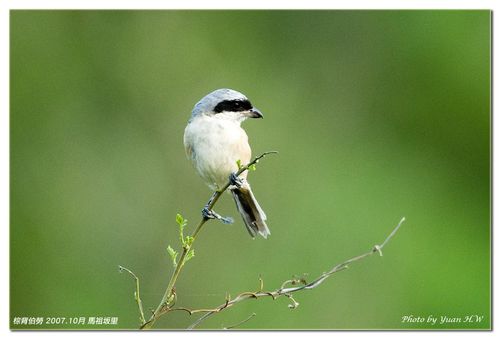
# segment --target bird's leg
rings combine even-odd
[[[202,214],[203,218],[207,220],[210,219],[215,219],[219,220],[225,224],[231,224],[235,221],[230,217],[223,217],[211,209],[210,208],[211,205],[214,199],[218,193],[218,191],[215,191],[205,206],[202,210]]]
[[[202,210],[202,214],[203,218],[207,220],[210,219],[216,219],[220,221],[225,224],[230,224],[234,223],[234,220],[230,217],[224,217],[220,215],[214,211],[208,208],[210,207],[207,204]]]
[[[237,188],[241,188],[244,182],[244,179],[240,178],[235,174],[237,173],[231,173],[229,177],[229,181],[232,186],[236,186]]]
[[[211,197],[207,203],[205,207],[206,208],[211,205],[214,199],[219,192],[217,189],[216,192],[215,190]]]

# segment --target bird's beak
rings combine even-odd
[[[251,118],[263,118],[263,114],[257,109],[256,108],[252,108],[252,109],[248,111],[248,117]]]

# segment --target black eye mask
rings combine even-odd
[[[252,104],[247,100],[225,100],[216,105],[214,109],[215,114],[216,113],[227,112],[236,112],[247,111],[251,109],[252,109]]]

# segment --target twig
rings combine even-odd
[[[376,253],[382,254],[381,250],[392,238],[405,220],[404,216],[398,224],[381,245],[376,245],[369,251],[363,254],[351,258],[335,266],[312,281],[306,284],[304,280],[299,281],[303,283],[303,285],[295,287],[284,288],[285,285],[296,282],[298,280],[288,280],[284,281],[279,289],[271,291],[243,292],[231,300],[228,300],[223,304],[213,309],[206,310],[190,310],[189,313],[192,314],[202,312],[207,312],[187,328],[192,330],[209,317],[240,302],[251,298],[270,297],[274,300],[281,296],[287,296],[293,303],[288,307],[295,308],[299,305],[292,296],[292,293],[304,290],[314,289],[333,274],[348,268],[348,265],[352,263],[363,259]]]
[[[284,281],[279,289],[268,291],[263,291],[263,280],[259,276],[259,290],[255,292],[242,292],[233,299],[227,294],[225,303],[210,309],[191,309],[183,307],[174,307],[176,299],[175,284],[184,265],[189,258],[188,254],[192,248],[196,237],[206,222],[210,219],[204,215],[193,232],[189,243],[183,243],[182,252],[179,261],[176,265],[160,303],[156,309],[152,311],[151,317],[146,321],[140,296],[140,287],[138,277],[130,270],[119,265],[120,271],[126,270],[135,280],[136,284],[136,290],[134,294],[140,312],[141,329],[151,329],[158,318],[167,313],[174,311],[184,311],[192,315],[196,313],[204,313],[201,317],[188,327],[188,329],[193,329],[206,319],[211,316],[242,301],[249,299],[257,299],[263,297],[270,297],[274,300],[282,296],[286,296],[292,303],[288,305],[292,310],[300,305],[294,298],[292,293],[316,288],[328,278],[335,273],[347,269],[349,264],[363,259],[377,252],[382,257],[382,250],[397,232],[405,219],[404,217],[380,245],[376,245],[368,252],[351,258],[335,266],[327,272],[325,272],[309,283],[303,278],[299,279],[295,278]],[[223,193],[230,187],[229,180],[222,188],[214,192],[206,206],[207,210],[211,210]],[[235,174],[237,176],[253,167],[260,159],[269,154],[278,153],[274,151],[266,152],[255,158],[245,166],[241,166]],[[229,329],[239,326],[254,317],[255,313],[237,324],[224,328]],[[181,241],[185,238],[181,235]],[[285,287],[291,285],[293,287]]]
[[[223,329],[228,330],[228,329],[232,329],[236,327],[240,326],[248,321],[255,316],[256,316],[256,313],[252,313],[252,314],[243,320],[233,325],[225,327],[223,327]]]
[[[186,256],[192,248],[198,234],[204,225],[209,220],[203,216],[191,236],[192,240],[191,244],[183,247],[181,255],[173,273],[169,281],[161,301],[148,320],[143,322],[140,328],[143,329],[150,329],[158,318],[164,314],[169,312],[171,306],[174,298],[174,290],[175,284],[186,261]],[[214,192],[207,205],[207,209],[211,210],[221,196],[230,186],[230,180],[220,189]],[[240,167],[236,174],[238,176],[245,171],[257,163],[261,159],[267,155],[279,153],[276,151],[268,151],[256,157],[249,163],[244,166]]]
[[[140,318],[141,324],[145,323],[146,321],[144,315],[143,307],[141,298],[140,297],[140,287],[139,278],[130,270],[129,269],[122,266],[119,266],[119,270],[120,272],[125,271],[129,273],[134,279],[136,283],[136,291],[134,292],[134,296],[139,308]]]

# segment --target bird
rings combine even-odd
[[[254,238],[258,234],[266,239],[270,235],[270,231],[266,223],[267,217],[257,201],[247,180],[247,171],[243,172],[237,178],[236,173],[239,169],[240,164],[248,164],[251,158],[251,150],[245,130],[241,127],[241,123],[249,118],[263,118],[263,114],[251,104],[250,100],[243,94],[235,90],[224,88],[209,93],[194,105],[190,118],[184,132],[184,144],[187,157],[193,165],[197,173],[212,190],[216,192],[230,182],[229,188],[237,208],[250,235]],[[214,218],[221,219],[224,223],[233,221],[220,216],[208,208],[209,204],[202,211],[204,218]]]

